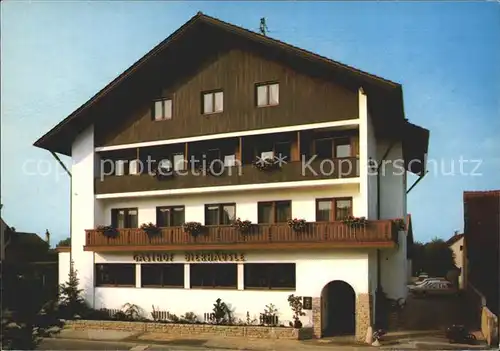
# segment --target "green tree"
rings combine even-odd
[[[413,252],[413,263],[412,261],[414,275],[417,275],[422,272],[425,272],[431,276],[439,276],[444,277],[448,272],[456,267],[453,252],[449,247],[447,243],[441,239],[435,238],[424,244],[419,242],[415,242],[412,248]]]
[[[63,284],[61,284],[59,289],[61,309],[67,317],[71,318],[76,315],[80,315],[86,311],[86,305],[85,301],[82,296],[83,289],[79,289],[79,279],[77,276],[77,270],[74,269],[74,264],[71,260],[70,267],[70,271],[68,277],[68,281]]]
[[[66,247],[71,246],[71,238],[69,237],[67,238],[62,240],[61,239],[57,245],[57,247]]]

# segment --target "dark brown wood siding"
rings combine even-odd
[[[349,90],[341,86],[296,72],[272,60],[265,59],[247,50],[233,49],[220,52],[208,62],[195,74],[190,75],[174,84],[165,83],[163,91],[122,116],[111,128],[102,128],[98,121],[96,127],[96,146],[105,146],[229,132],[351,119],[358,118],[358,107],[357,92]],[[256,107],[256,84],[263,82],[279,82],[279,105],[271,107]],[[220,89],[224,90],[224,112],[202,116],[202,92]],[[163,96],[173,98],[173,119],[164,121],[153,121],[151,113],[152,101]]]

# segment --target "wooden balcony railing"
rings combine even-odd
[[[160,180],[146,173],[139,175],[106,176],[102,179],[95,179],[95,193],[100,194],[175,189],[253,184],[310,180],[317,180],[343,178],[350,178],[359,176],[358,159],[355,157],[349,158],[326,160],[320,160],[316,159],[309,163],[300,161],[283,164],[281,168],[273,171],[261,171],[250,165],[243,165],[239,167],[226,168],[220,175],[203,174],[199,172],[184,171],[180,174]]]
[[[255,224],[249,233],[243,234],[231,226],[206,226],[203,234],[196,236],[183,232],[182,227],[161,228],[161,233],[150,237],[140,229],[119,229],[116,237],[107,237],[97,230],[86,230],[86,242],[85,251],[105,251],[156,250],[221,249],[273,248],[286,248],[315,247],[322,248],[330,246],[362,246],[385,247],[394,245],[397,240],[397,229],[391,220],[381,220],[377,221],[369,221],[364,227],[353,228],[340,222],[321,222],[307,223],[306,230],[297,233],[286,224]]]

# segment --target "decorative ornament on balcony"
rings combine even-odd
[[[111,226],[98,226],[97,229],[97,231],[99,231],[105,236],[109,238],[113,238],[118,236],[119,233],[117,229]]]
[[[261,171],[271,171],[281,169],[281,164],[280,162],[276,162],[275,159],[257,157],[252,163],[252,165],[256,168]]]
[[[160,228],[151,222],[147,223],[143,223],[140,228],[142,230],[149,236],[154,236],[160,234],[161,232]]]
[[[367,223],[367,222],[365,217],[359,217],[349,216],[344,219],[343,220],[342,222],[352,228],[357,228],[364,227]]]
[[[293,219],[289,219],[288,222],[288,226],[294,230],[296,232],[301,232],[305,230],[306,228],[306,221],[303,219],[299,219],[295,218]]]
[[[250,232],[251,230],[253,225],[251,221],[247,220],[242,221],[239,217],[232,223],[232,227],[233,227],[240,231],[242,234],[246,234]]]
[[[400,219],[402,218],[393,220],[393,222],[398,230],[401,231],[405,231],[406,229],[406,225],[404,219]]]
[[[162,180],[171,179],[174,177],[174,173],[173,169],[169,167],[163,166],[159,164],[154,170],[153,169],[152,175],[159,180]]]
[[[182,225],[182,227],[184,232],[187,233],[192,234],[190,235],[196,236],[202,233],[203,229],[203,226],[198,222],[187,222]]]

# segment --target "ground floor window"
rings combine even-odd
[[[141,287],[161,287],[184,288],[184,264],[141,264]]]
[[[95,277],[96,286],[118,286],[135,287],[136,277],[135,264],[96,264]]]
[[[191,288],[237,288],[237,264],[190,264],[190,284]]]
[[[244,264],[244,284],[245,288],[268,289],[296,289],[296,271],[294,263],[274,263],[266,264],[257,263],[255,264]]]

